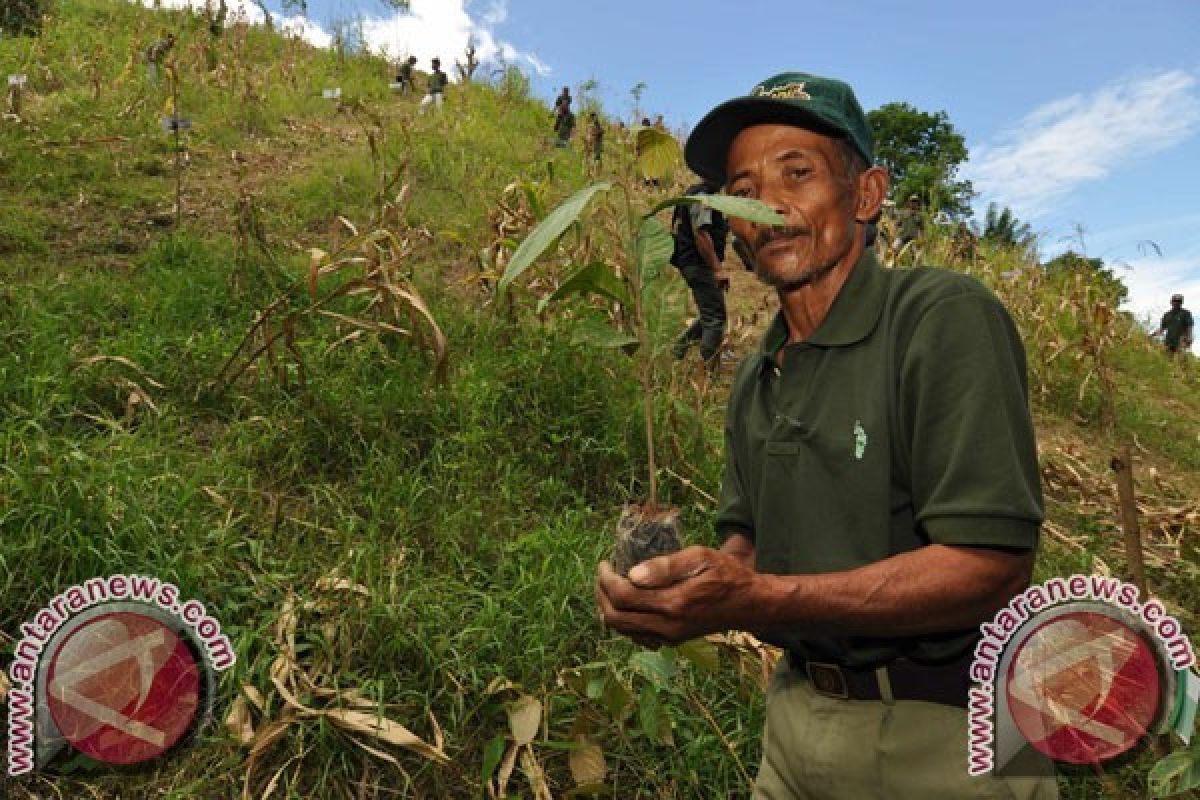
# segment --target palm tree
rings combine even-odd
[[[994,202],[989,204],[986,214],[983,230],[980,235],[983,239],[993,243],[1023,249],[1028,249],[1036,243],[1036,236],[1028,223],[1021,222],[1010,208],[1006,206],[1001,209]]]

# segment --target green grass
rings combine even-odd
[[[59,589],[97,575],[133,571],[155,574],[205,602],[237,645],[239,664],[222,678],[219,717],[244,682],[270,695],[269,669],[279,650],[273,628],[288,597],[326,603],[302,612],[298,634],[304,664],[320,663],[323,686],[356,687],[419,735],[432,740],[431,711],[444,730],[451,764],[439,767],[398,749],[399,769],[365,753],[327,719],[298,722],[267,755],[250,782],[258,793],[284,765],[278,797],[342,797],[363,782],[368,797],[477,797],[487,743],[508,730],[505,705],[513,693],[488,694],[492,681],[505,678],[547,702],[547,725],[534,746],[558,797],[571,787],[566,743],[584,730],[605,749],[614,797],[745,797],[740,768],[755,771],[762,720],[762,695],[726,651],[715,674],[688,664],[661,690],[629,661],[637,648],[599,627],[591,593],[595,563],[606,554],[621,503],[645,495],[639,392],[624,356],[571,346],[570,319],[534,316],[532,296],[517,292],[514,315],[477,288],[478,252],[495,240],[491,217],[507,185],[525,180],[552,205],[588,181],[581,157],[549,147],[549,111],[520,91],[455,87],[444,115],[417,115],[414,100],[387,96],[385,68],[377,60],[316,52],[257,31],[232,31],[215,45],[224,70],[207,70],[204,26],[183,14],[154,15],[126,3],[63,0],[41,40],[0,40],[0,71],[29,71],[34,88],[25,122],[0,127],[0,210],[0,631],[12,632]],[[295,344],[307,367],[307,387],[282,386],[264,368],[217,392],[210,384],[262,308],[307,271],[310,247],[333,250],[343,216],[362,229],[378,222],[379,183],[401,169],[411,195],[393,227],[414,244],[408,270],[451,342],[449,380],[435,386],[427,353],[408,340],[371,338],[328,352],[346,330],[330,319],[300,323]],[[1115,345],[1119,426],[1196,488],[1197,372],[1179,372],[1134,337]],[[238,797],[247,768],[246,751],[216,726],[196,748],[130,776],[78,764],[68,776],[16,781],[14,795]],[[680,379],[659,394],[660,458],[703,492],[716,494],[721,470],[721,391],[700,398]],[[174,202],[173,144],[158,129],[166,88],[147,84],[136,54],[166,26],[181,32],[181,111],[192,118],[183,230],[162,230],[146,220]],[[1036,374],[1038,407],[1089,440],[1106,441],[1080,371],[1064,358]],[[663,474],[664,499],[682,507],[692,542],[711,543],[712,509],[700,493]],[[1107,527],[1051,500],[1051,517],[1072,531],[1087,531],[1098,554],[1115,567]],[[239,244],[236,199],[242,191],[256,205],[271,256]],[[1153,584],[1196,619],[1193,573],[1155,570]],[[1089,555],[1047,545],[1038,566],[1038,578],[1088,570]],[[654,704],[673,721],[673,748],[642,724],[641,702]],[[320,99],[320,88],[337,84],[383,122]],[[369,595],[330,597],[315,587],[333,575],[365,586]],[[559,681],[577,668],[609,688],[597,698]],[[978,272],[995,287],[1014,256],[995,252]],[[1064,798],[1099,796],[1092,778],[1064,779]],[[655,322],[659,339],[677,329],[679,296]],[[1146,770],[1141,762],[1118,773],[1119,784],[1136,795]],[[1054,287],[1044,287],[1027,310],[1058,306]],[[1050,340],[1027,326],[1032,365]],[[1053,317],[1055,336],[1078,335],[1071,318]],[[633,693],[627,709],[603,707],[623,690]],[[128,405],[135,386],[157,407]],[[98,98],[91,91],[92,64],[103,82]]]

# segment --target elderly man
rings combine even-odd
[[[689,166],[733,195],[755,198],[777,210],[786,222],[777,228],[731,219],[732,230],[749,248],[757,276],[777,291],[781,308],[758,350],[742,361],[731,389],[725,430],[726,464],[716,528],[724,543],[719,550],[697,546],[635,566],[626,580],[601,563],[597,578],[597,602],[606,624],[642,642],[677,642],[724,629],[749,630],[786,651],[768,689],[766,726],[756,798],[919,798],[1053,798],[1058,795],[1048,762],[1044,778],[969,777],[966,766],[968,669],[979,626],[1028,584],[1043,514],[1035,442],[1027,400],[1024,350],[1004,307],[976,280],[941,269],[885,270],[864,243],[888,190],[888,174],[874,163],[869,125],[850,87],[840,81],[791,72],[760,83],[750,94],[718,106],[699,123],[685,146]]]

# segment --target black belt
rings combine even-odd
[[[963,708],[967,707],[970,684],[969,671],[974,654],[969,649],[964,655],[950,662],[939,664],[921,664],[901,657],[885,665],[893,699],[908,700],[929,702]],[[849,667],[806,659],[793,651],[787,651],[788,666],[800,675],[808,678],[817,692],[830,697],[860,700],[879,700],[883,699],[875,667]]]

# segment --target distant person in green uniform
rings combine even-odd
[[[444,95],[448,80],[446,73],[442,71],[440,59],[434,57],[431,62],[432,70],[427,83],[427,92],[420,104],[422,111],[431,105],[440,110],[444,103]]]
[[[173,49],[176,40],[173,33],[167,33],[164,37],[153,44],[146,50],[147,75],[152,82],[157,82],[160,70],[167,54]]]
[[[1170,301],[1170,309],[1162,316],[1159,329],[1154,332],[1153,337],[1163,336],[1166,349],[1172,357],[1181,352],[1186,352],[1192,347],[1194,330],[1194,320],[1191,312],[1183,308],[1184,298],[1182,294],[1173,294]]]
[[[396,76],[396,82],[398,85],[398,91],[403,94],[408,94],[412,89],[414,85],[413,81],[414,69],[418,59],[414,56],[410,56],[400,63]]]
[[[556,136],[556,146],[560,148],[567,147],[574,130],[576,123],[575,116],[571,110],[569,104],[561,105],[555,117],[554,129]]]
[[[970,276],[941,269],[884,269],[864,240],[888,192],[888,171],[874,164],[871,130],[851,87],[840,81],[803,73],[784,73],[715,108],[697,124],[684,149],[691,169],[738,197],[754,198],[781,213],[781,227],[731,218],[732,232],[749,247],[757,278],[775,290],[781,307],[758,348],[743,360],[732,382],[725,421],[725,468],[716,520],[720,549],[696,546],[637,565],[622,579],[606,561],[598,567],[596,596],[605,625],[645,643],[676,643],[727,629],[750,631],[785,651],[767,690],[763,755],[753,795],[763,800],[967,800],[1058,797],[1051,763],[1036,759],[1042,777],[969,776],[967,769],[969,669],[980,626],[1028,585],[1044,516],[1035,438],[1028,403],[1024,348],[1009,313],[990,291]]]
[[[588,118],[589,122],[587,137],[587,145],[590,156],[595,165],[599,165],[602,160],[604,133],[604,128],[600,121],[596,112],[589,112]]]
[[[908,243],[918,240],[922,235],[924,223],[920,200],[916,195],[911,195],[907,200],[905,207],[897,212],[897,218],[898,228],[895,249],[898,250]]]
[[[673,345],[673,355],[678,360],[684,357],[693,344],[699,343],[700,356],[711,375],[719,366],[720,348],[724,338],[727,316],[724,294],[730,287],[730,279],[724,264],[724,256],[729,227],[721,213],[701,204],[681,204],[674,207],[672,225],[674,248],[670,262],[678,268],[690,290],[697,309],[697,317]],[[721,190],[719,184],[702,182],[692,186],[686,191],[686,195],[717,194]]]

